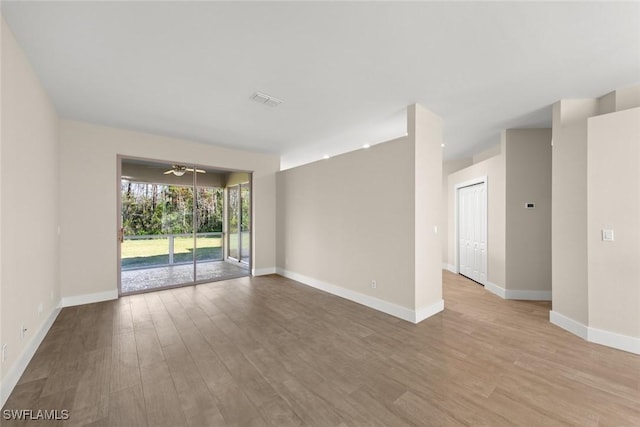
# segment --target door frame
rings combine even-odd
[[[247,172],[249,179],[246,183],[239,183],[232,186],[238,188],[238,209],[239,213],[238,230],[238,259],[229,255],[230,242],[231,234],[228,229],[229,227],[229,209],[230,205],[229,198],[229,187],[225,187],[224,198],[225,196],[225,208],[223,214],[223,230],[225,230],[225,248],[223,258],[225,261],[230,260],[247,265],[252,272],[253,270],[253,257],[254,251],[253,246],[253,222],[254,218],[253,203],[253,172]],[[249,195],[248,199],[249,205],[249,261],[243,260],[242,253],[243,246],[242,243],[242,191],[243,186],[249,190]]]
[[[250,270],[252,270],[253,248],[252,240],[253,236],[253,187],[252,183],[253,179],[253,174],[249,171],[249,181],[244,184],[240,184],[240,215],[242,218],[242,186],[244,185],[248,187],[249,195],[248,199],[249,207],[249,260],[247,261],[243,260],[242,251],[243,247],[241,242],[239,256],[239,261],[244,264],[248,266]],[[241,227],[239,232],[240,236],[240,243],[243,239],[242,236],[242,232]]]
[[[172,164],[176,163],[175,161],[159,159],[151,157],[143,157],[120,154],[116,154],[116,175],[115,179],[116,197],[116,223],[117,269],[117,283],[118,297],[123,296],[121,288],[121,276],[122,272],[121,257],[121,246],[120,235],[122,228],[122,198],[121,191],[122,169],[122,162],[126,160],[140,160],[159,163]],[[246,171],[222,167],[206,165],[190,162],[178,162],[192,165],[196,168],[210,169],[214,169],[218,171],[235,172],[241,172],[249,174],[250,196],[250,223],[252,224],[250,238],[250,256],[248,264],[248,272],[247,276],[253,276],[254,243],[253,238],[254,210],[253,209],[254,204],[253,183],[253,171]],[[222,278],[197,280],[196,271],[196,266],[197,262],[195,256],[197,233],[198,232],[194,231],[194,281],[182,284],[170,285],[151,290],[151,291],[162,290],[195,285],[236,278],[235,276],[231,276]],[[222,242],[223,261],[227,261],[226,254],[226,226],[227,222],[226,195],[227,191],[225,187],[224,192],[224,200]],[[197,179],[194,174],[194,210],[197,191]],[[125,295],[149,292],[146,290],[141,291],[130,292]]]
[[[480,284],[487,286],[489,282],[488,259],[489,244],[488,227],[488,199],[489,189],[487,176],[481,176],[454,185],[454,195],[455,199],[454,204],[454,242],[455,272],[459,274],[460,270],[459,247],[459,238],[458,240],[460,219],[459,216],[459,190],[463,188],[479,184],[484,184],[485,188],[484,197],[485,220],[483,225],[486,238],[486,255],[483,260],[483,266],[486,273],[486,279]]]

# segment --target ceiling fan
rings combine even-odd
[[[187,171],[188,172],[207,173],[204,170],[191,168],[181,165],[174,164],[171,169],[168,170],[164,172],[165,175],[173,173],[174,175],[179,177],[184,175]]]

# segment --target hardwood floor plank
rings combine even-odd
[[[126,388],[122,388],[110,394],[109,405],[109,412],[108,425],[112,427],[143,427],[148,425],[143,393],[141,384]]]
[[[289,403],[298,416],[308,425],[317,426],[336,426],[342,424],[344,421],[335,408],[308,388],[295,379],[283,381],[284,388],[280,388],[280,393]]]
[[[224,425],[225,421],[219,409],[215,400],[204,381],[189,353],[176,357],[168,357],[167,362],[179,399],[182,410],[186,417],[187,424],[194,427]]]
[[[170,427],[187,425],[186,418],[179,401],[179,397],[168,367],[164,360],[159,361],[140,367],[146,414],[147,414],[147,421],[150,426],[159,427],[165,426]]]
[[[141,384],[137,347],[133,329],[126,331],[123,330],[113,337],[110,391],[114,392]]]
[[[132,318],[133,326],[135,330],[145,329],[149,329],[154,327],[150,311],[149,311],[146,300],[144,294],[138,294],[136,295],[132,295],[124,298],[130,300],[130,307]]]
[[[439,426],[446,425],[450,426],[463,425],[458,423],[453,419],[449,417],[439,409],[426,400],[421,398],[409,391],[407,391],[394,401],[394,405],[398,408],[398,411],[408,419],[417,425],[430,426]]]
[[[108,416],[111,372],[111,360],[112,352],[111,348],[107,347],[84,353],[83,363],[81,365],[81,372],[76,391],[75,397],[71,411],[73,414],[73,420],[76,425],[83,425],[104,418]]]
[[[288,427],[305,426],[303,422],[281,396],[276,396],[275,398],[262,404],[258,409],[262,417],[268,425],[275,427]]]
[[[155,364],[164,361],[164,356],[157,333],[155,328],[145,328],[141,329],[136,329],[134,333],[138,359],[138,361],[140,368]]]
[[[2,427],[27,425],[138,426],[301,426],[389,426],[456,425],[479,426],[640,426],[640,356],[583,341],[548,322],[550,302],[505,301],[461,276],[443,272],[445,311],[415,325],[275,275],[231,280],[123,297],[116,301],[66,308],[62,310],[6,403],[4,409],[68,409],[71,417],[68,421],[47,422],[3,420]]]

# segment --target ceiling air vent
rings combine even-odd
[[[252,96],[251,99],[257,102],[268,106],[275,107],[282,103],[283,101],[279,99],[263,93],[259,92],[255,92]]]

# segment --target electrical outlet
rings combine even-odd
[[[43,305],[44,304],[40,303],[37,308],[37,312],[38,316],[41,316],[43,311]]]
[[[375,289],[377,288],[377,284],[376,280],[371,280],[371,289]]]
[[[27,331],[27,328],[23,325],[21,325],[20,334],[21,339],[24,339]]]
[[[1,356],[1,361],[4,362],[5,362],[6,359],[7,345],[6,343],[2,345]]]

